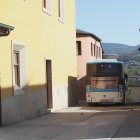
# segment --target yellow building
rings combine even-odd
[[[0,5],[0,23],[0,28],[9,27],[10,24],[11,30],[9,35],[0,37],[0,71],[1,115],[2,124],[8,124],[19,121],[36,116],[44,114],[48,112],[48,110],[54,110],[66,107],[75,103],[76,101],[76,93],[75,89],[76,83],[76,71],[77,67],[76,60],[76,50],[75,46],[76,42],[75,17],[75,0],[7,0],[3,0]]]

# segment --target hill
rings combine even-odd
[[[126,70],[127,68],[128,80],[128,86],[134,86],[132,87],[139,86],[140,86],[140,79],[139,81],[140,77],[140,51],[138,51],[138,49],[140,46],[140,45],[132,46],[127,45],[123,44],[111,43],[104,43],[103,42],[102,47],[103,45],[104,55],[110,56],[108,57],[111,57],[111,55],[107,55],[111,53],[113,57],[115,56],[117,60],[122,61],[124,62],[125,66]],[[113,55],[113,54],[117,54],[115,55]]]
[[[134,67],[135,64],[140,65],[140,51],[138,51],[138,49],[140,46],[140,45],[132,46],[127,45],[123,44],[113,43],[102,43],[103,48],[104,52],[104,56],[110,54],[108,57],[112,57],[112,56],[119,60],[124,62],[126,64],[131,67],[132,66]],[[113,55],[114,54],[116,55]]]
[[[123,54],[127,54],[133,51],[136,51],[140,45],[134,46],[127,45],[123,44],[115,43],[102,43],[103,51],[104,49],[104,54],[116,54],[120,55]]]

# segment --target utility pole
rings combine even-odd
[[[138,51],[140,51],[140,47],[139,46]],[[140,29],[139,30],[140,32]]]

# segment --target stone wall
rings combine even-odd
[[[129,102],[136,103],[140,102],[140,87],[128,87],[128,92],[126,94],[126,102]]]
[[[44,90],[36,92],[30,93],[28,93],[22,94],[7,98],[7,99],[2,100],[2,125],[7,125],[18,122],[28,119],[45,114],[48,112],[47,109],[47,95],[45,90]]]

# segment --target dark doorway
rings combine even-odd
[[[46,60],[46,74],[47,88],[47,105],[48,109],[52,109],[53,105],[52,107],[52,67],[51,60]]]

